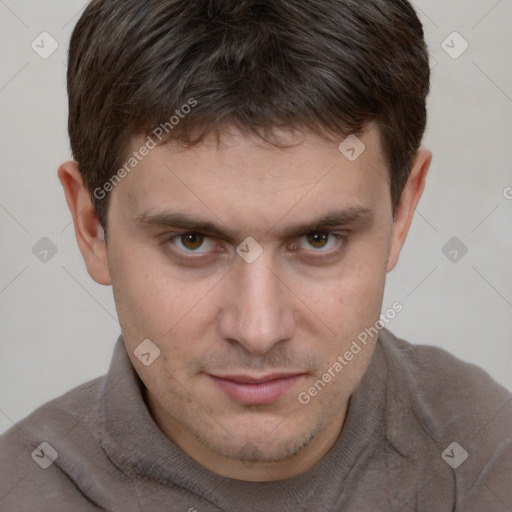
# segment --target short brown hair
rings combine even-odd
[[[133,136],[137,134],[148,136],[158,126],[168,122],[178,109],[193,98],[197,105],[164,135],[191,147],[210,133],[220,134],[227,126],[234,126],[276,144],[272,134],[275,128],[308,130],[330,139],[360,133],[372,122],[377,124],[390,175],[391,202],[395,211],[411,169],[412,160],[421,142],[426,124],[426,99],[429,89],[430,70],[422,26],[414,10],[405,0],[93,0],[84,11],[73,32],[70,44],[67,81],[69,98],[69,135],[73,154],[89,192],[104,185],[122,165]],[[100,221],[105,227],[107,219],[108,196],[100,200],[94,195],[93,202]]]

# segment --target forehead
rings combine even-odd
[[[224,134],[219,141],[211,137],[193,147],[184,148],[172,142],[151,149],[112,192],[112,209],[116,203],[127,217],[134,218],[143,214],[157,214],[163,212],[193,213],[205,219],[221,221],[230,225],[259,223],[268,227],[287,216],[296,220],[308,220],[308,216],[320,216],[330,211],[353,207],[374,209],[389,202],[389,179],[377,129],[373,125],[356,139],[352,137],[339,148],[345,137],[334,143],[312,134],[291,135],[285,132],[280,140],[287,147],[276,147],[255,136],[249,136],[236,131]],[[131,152],[136,151],[144,144],[145,139],[139,138],[132,141]]]

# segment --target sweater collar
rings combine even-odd
[[[238,510],[251,510],[250,504],[258,504],[258,510],[273,510],[280,501],[289,505],[296,502],[298,511],[313,499],[316,509],[321,505],[327,507],[335,503],[342,491],[344,481],[349,473],[368,456],[378,441],[374,432],[383,421],[387,370],[382,346],[378,341],[367,371],[351,397],[347,414],[342,432],[334,446],[321,461],[307,471],[291,478],[269,482],[249,482],[223,477],[206,469],[186,454],[163,433],[153,419],[143,397],[144,386],[132,365],[125,348],[124,339],[120,336],[116,343],[109,370],[105,378],[101,394],[101,411],[103,423],[101,435],[103,448],[112,462],[125,474],[135,479],[138,486],[143,490],[145,481],[152,486],[157,485],[171,497],[176,486],[200,496],[224,510],[232,510],[235,496]]]

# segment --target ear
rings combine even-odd
[[[403,191],[396,213],[393,223],[391,238],[390,251],[387,266],[387,273],[396,266],[401,249],[404,243],[410,227],[414,213],[422,194],[433,154],[427,149],[422,147],[417,152],[414,161],[410,176]]]
[[[103,229],[99,221],[93,206],[89,192],[82,179],[76,162],[71,162],[62,163],[58,170],[58,177],[63,187],[67,203],[73,219],[76,239],[86,265],[89,274],[98,284],[111,285],[106,246]]]

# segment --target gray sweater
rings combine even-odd
[[[351,398],[343,430],[336,444],[316,466],[296,477],[270,482],[250,482],[221,477],[199,465],[164,435],[153,420],[143,398],[141,382],[127,357],[122,338],[118,339],[108,374],[88,382],[45,404],[0,437],[0,511],[5,512],[86,512],[99,511],[266,512],[330,511],[357,512],[397,511],[446,512],[512,512],[512,394],[496,383],[478,367],[462,362],[439,348],[411,345],[383,329],[380,334],[369,368]]]

